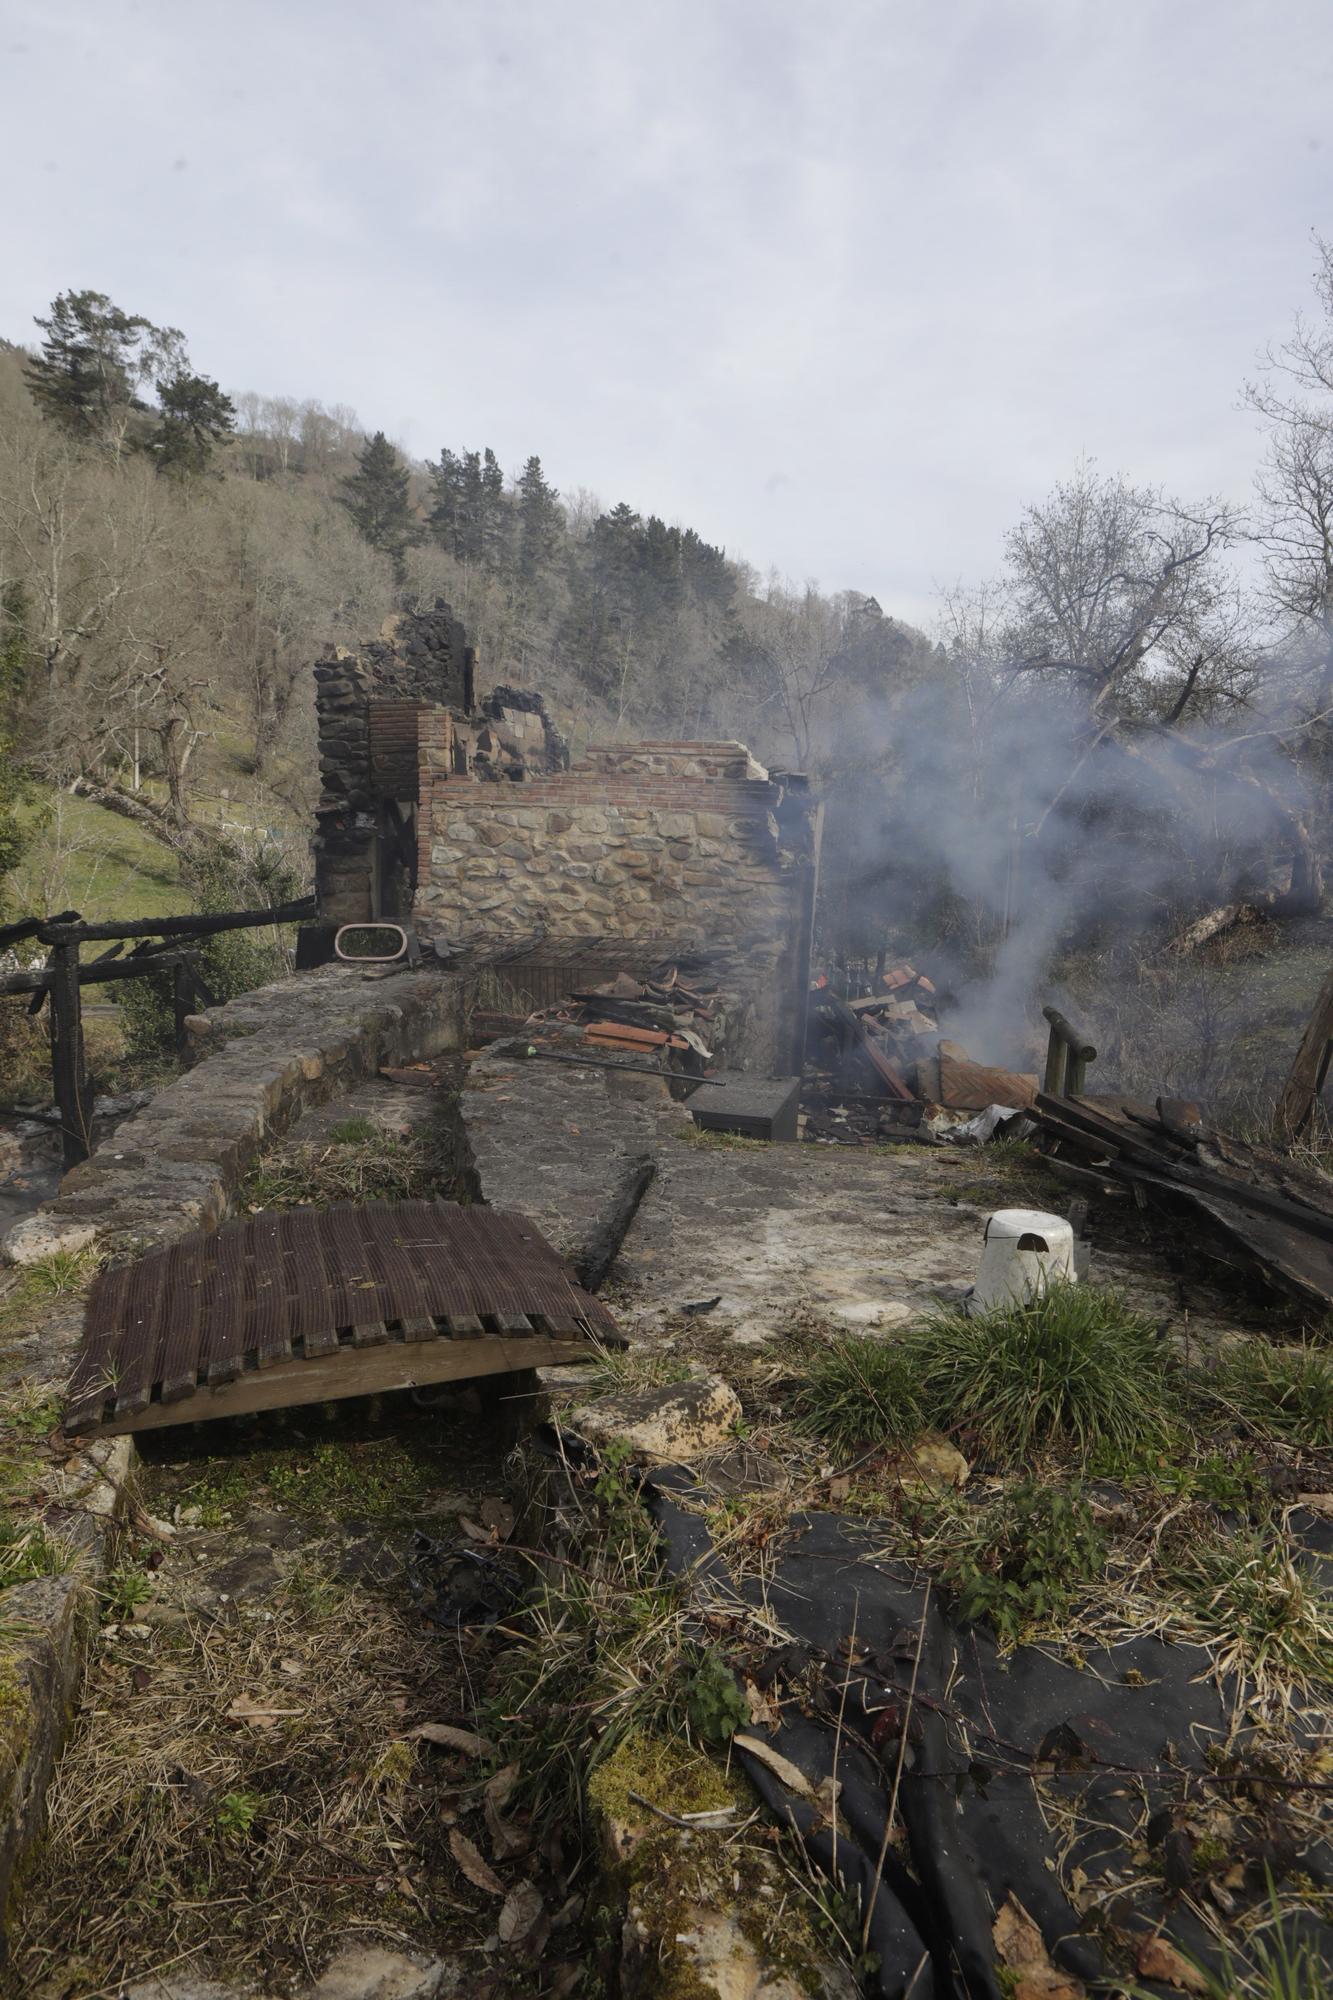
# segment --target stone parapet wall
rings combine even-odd
[[[4,1248],[77,1247],[97,1239],[112,1248],[164,1243],[191,1229],[215,1227],[225,1214],[232,1191],[268,1134],[280,1132],[308,1107],[341,1093],[380,1066],[460,1047],[464,1025],[461,983],[440,971],[379,975],[344,966],[332,966],[277,982],[201,1016],[201,1061],[159,1093],[143,1111],[120,1126],[111,1142],[65,1176],[57,1198],[11,1231]]]
[[[461,982],[439,971],[378,976],[343,967],[296,975],[209,1011],[202,1059],[63,1180],[59,1198],[12,1228],[4,1244],[31,1260],[58,1248],[77,1249],[95,1243],[112,1255],[173,1241],[224,1218],[234,1189],[267,1134],[281,1131],[309,1106],[343,1093],[382,1065],[458,1048],[462,1042],[464,994]],[[76,1712],[86,1653],[117,1546],[117,1524],[130,1499],[136,1448],[128,1436],[59,1448],[9,1428],[16,1395],[27,1409],[44,1395],[62,1397],[82,1332],[82,1305],[58,1296],[6,1336],[0,1351],[0,1451],[15,1473],[5,1499],[12,1528],[57,1526],[71,1557],[65,1572],[18,1584],[5,1592],[6,1633],[0,1636],[0,1936],[13,1881],[44,1824],[46,1790]]]

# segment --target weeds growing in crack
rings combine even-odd
[[[1225,1355],[1215,1372],[1198,1385],[1203,1400],[1216,1402],[1234,1414],[1245,1429],[1309,1450],[1333,1449],[1333,1358],[1319,1349],[1278,1348],[1256,1340],[1247,1342]]]
[[[513,1645],[497,1659],[494,1686],[483,1724],[522,1768],[522,1795],[542,1823],[580,1824],[588,1778],[634,1735],[668,1734],[691,1744],[724,1742],[743,1716],[731,1677],[716,1654],[696,1639],[687,1626],[685,1593],[664,1571],[656,1531],[627,1472],[628,1453],[613,1448],[601,1458],[584,1524],[570,1555],[557,1562],[534,1560],[541,1581],[525,1608],[512,1622]]]

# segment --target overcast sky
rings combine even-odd
[[[0,333],[20,340],[59,289],[88,286],[187,334],[195,366],[228,387],[347,403],[419,455],[490,443],[510,471],[535,449],[553,480],[685,522],[762,568],[876,593],[887,610],[923,621],[939,585],[996,568],[1004,528],[1082,454],[1188,495],[1247,493],[1257,442],[1236,395],[1256,349],[1309,297],[1312,228],[1333,234],[1333,0],[377,0],[0,0],[0,126],[5,131]]]

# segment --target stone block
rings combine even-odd
[[[57,1251],[76,1252],[90,1246],[98,1234],[96,1224],[63,1219],[50,1210],[41,1210],[13,1225],[0,1243],[0,1250],[7,1262],[22,1265],[38,1262]]]
[[[682,1382],[611,1396],[574,1410],[572,1426],[593,1445],[624,1444],[637,1457],[660,1463],[683,1462],[725,1442],[741,1415],[741,1405],[734,1391],[720,1377],[709,1375]]]

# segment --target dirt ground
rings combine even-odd
[[[333,1955],[367,1943],[437,1961],[477,1996],[554,1991],[580,1909],[556,1854],[531,1855],[517,1826],[508,1826],[502,1880],[480,1856],[496,1844],[485,1823],[487,1758],[468,1737],[484,1704],[492,1635],[433,1624],[434,1588],[445,1568],[417,1539],[482,1557],[513,1527],[505,1428],[467,1390],[420,1408],[407,1393],[149,1434],[143,1441],[140,1505],[105,1607],[78,1726],[54,1782],[49,1833],[21,1899],[3,1990],[44,2000],[88,2000],[154,1977],[256,1982],[266,1994],[305,1993]],[[431,1092],[377,1082],[311,1115],[271,1157],[279,1164],[340,1144],[330,1134],[356,1119],[403,1140],[423,1131],[439,1107]],[[528,1956],[501,1948],[496,1926],[510,1886],[535,1876],[547,1906],[540,1989]]]
[[[22,1895],[5,1990],[46,2000],[91,2000],[154,1973],[262,1981],[266,1994],[305,1993],[334,1952],[369,1941],[443,1960],[475,1996],[565,1993],[586,1956],[581,1858],[554,1845],[534,1851],[485,1785],[492,1762],[456,1735],[485,1727],[493,1638],[431,1624],[431,1562],[413,1565],[413,1536],[489,1557],[516,1520],[504,1439],[469,1392],[424,1409],[405,1395],[153,1434],[145,1450],[140,1510],[105,1611],[80,1721],[52,1791],[50,1832]],[[475,1064],[468,1103],[488,1198],[526,1208],[566,1254],[576,1248],[635,1148],[650,1144],[660,1169],[607,1289],[626,1330],[642,1347],[666,1347],[743,1382],[782,1359],[785,1336],[810,1328],[889,1332],[935,1299],[956,1297],[974,1279],[986,1214],[1000,1206],[1068,1207],[1068,1197],[1029,1162],[1000,1152],[701,1143],[672,1104],[612,1095],[596,1072],[518,1079],[494,1064]],[[1152,1242],[1131,1211],[1102,1217],[1092,1275],[1200,1342],[1238,1324],[1237,1309],[1198,1262]],[[275,1156],[285,1167],[352,1142],[358,1126],[411,1143],[443,1108],[435,1091],[379,1081],[310,1116]],[[541,1915],[524,1941],[500,1943],[501,1914],[524,1883]]]

